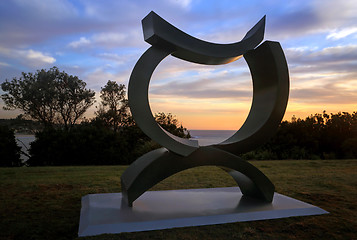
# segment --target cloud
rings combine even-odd
[[[32,63],[36,62],[36,65],[47,64],[51,64],[55,62],[56,60],[56,59],[52,57],[41,52],[30,49],[28,50],[16,50],[15,53],[17,53],[19,58],[24,58],[24,60],[28,60]]]
[[[121,64],[125,63],[125,61],[127,58],[122,55],[121,55],[114,53],[109,53],[105,52],[107,53],[102,53],[98,54],[99,57],[109,60],[116,63],[117,64]]]
[[[348,28],[344,28],[340,30],[334,30],[330,32],[330,34],[325,38],[329,39],[336,40],[344,38],[352,34],[353,34],[357,33],[357,27],[352,27]]]
[[[320,50],[313,50],[308,48],[294,49],[287,49],[287,57],[292,66],[290,67],[291,87],[290,101],[306,105],[315,105],[319,104],[322,106],[338,104],[349,104],[357,102],[357,62],[354,60],[357,59],[357,45],[347,45],[343,46],[328,47]]]
[[[6,66],[6,67],[11,65],[9,64],[4,62],[0,62],[0,66]]]
[[[225,73],[217,74],[211,74],[214,75],[208,78],[201,78],[204,77],[199,75],[190,81],[185,81],[181,80],[173,81],[157,84],[152,84],[150,90],[150,94],[157,98],[176,97],[194,99],[234,99],[245,100],[249,99],[252,95],[252,87],[250,82],[241,82],[237,81],[240,75],[245,75],[243,74],[232,74],[232,76],[225,76]]]
[[[185,8],[189,8],[192,2],[192,0],[169,0],[169,2],[180,7]]]
[[[313,6],[319,17],[321,24],[329,28],[338,28],[342,26],[348,27],[349,26],[356,26],[357,10],[356,2],[353,0],[334,1],[318,0],[313,1]]]
[[[127,86],[128,78],[129,80],[130,73],[129,71],[121,72],[108,72],[106,68],[104,67],[100,67],[88,72],[90,73],[83,74],[81,78],[87,83],[89,88],[93,89],[96,91],[100,91],[101,87],[102,87],[106,84],[108,80],[116,81],[119,84],[123,84]]]
[[[171,97],[178,96],[186,98],[197,99],[201,98],[206,99],[237,99],[239,98],[241,100],[250,98],[252,94],[251,91],[242,90],[226,89],[189,89],[183,88],[177,89],[177,85],[173,84],[172,85],[173,89],[171,90],[166,89],[161,91],[153,90],[151,93],[155,94],[155,97],[165,97],[169,96]]]
[[[290,101],[297,101],[301,103],[310,104],[316,103],[323,104],[348,104],[357,102],[357,96],[355,93],[356,90],[350,91],[346,91],[346,89],[342,89],[333,84],[329,85],[318,88],[314,88],[292,89],[290,96]]]
[[[35,43],[43,42],[53,37],[60,36],[64,33],[70,33],[77,32],[81,21],[76,21],[79,15],[77,9],[71,2],[64,0],[52,0],[46,1],[36,0],[32,1],[20,0],[15,0],[11,1],[0,1],[0,15],[1,17],[0,32],[7,34],[1,34],[0,39],[1,45],[14,48],[23,47],[28,47],[30,44]]]
[[[71,42],[67,45],[74,49],[79,49],[84,48],[88,49],[88,47],[93,48],[97,47],[104,48],[113,48],[136,47],[141,47],[147,45],[143,40],[142,34],[138,28],[136,31],[125,31],[125,33],[111,32],[105,32],[94,34],[89,37],[81,37],[77,40]]]
[[[24,0],[14,0],[15,5],[18,10],[23,11],[28,15],[35,18],[48,19],[46,20],[53,19],[63,19],[77,15],[78,12],[73,4],[66,0],[48,0],[44,1],[40,0],[30,0],[32,1]]]
[[[149,92],[151,97],[157,99],[169,98],[192,99],[212,99],[224,101],[230,99],[230,101],[250,101],[253,91],[250,72],[247,63],[242,59],[229,64],[213,66],[211,65],[204,65],[191,63],[180,60],[173,57],[169,57],[160,64],[154,73],[151,80]]]
[[[20,63],[27,66],[34,67],[41,67],[44,65],[52,64],[57,61],[56,60],[55,58],[46,53],[45,53],[31,49],[12,49],[0,47],[0,58],[4,58],[8,60],[10,59],[17,64]]]
[[[339,34],[345,34],[343,29],[353,28],[357,27],[357,6],[355,0],[334,1],[314,0],[312,1],[307,1],[303,2],[299,1],[290,1],[279,6],[274,10],[273,14],[267,16],[267,36],[277,39],[288,39],[304,37],[310,37],[319,34],[325,34],[331,38],[334,36],[339,37],[339,35],[332,34],[335,31],[343,31]]]
[[[314,105],[349,104],[352,102],[357,102],[357,97],[356,93],[357,89],[357,45],[339,45],[335,46],[320,48],[312,46],[304,46],[284,49],[289,63],[291,82],[291,99],[292,103],[298,103],[307,105],[316,104]],[[150,96],[154,99],[155,105],[161,99],[178,99],[196,101],[199,99],[215,99],[218,101],[222,101],[230,99],[240,102],[249,102],[252,95],[249,70],[242,68],[245,64],[243,60],[241,65],[233,66],[235,63],[222,66],[209,67],[185,63],[177,63],[177,60],[168,60],[163,67],[163,72],[159,72],[157,76],[167,80],[160,80],[152,83],[150,90]],[[232,71],[239,66],[240,71]],[[217,73],[213,70],[218,68]],[[236,80],[243,79],[243,82]],[[187,77],[187,72],[190,72]]]
[[[356,93],[357,89],[357,45],[338,45],[319,49],[312,47],[303,47],[289,48],[285,50],[286,56],[289,63],[291,83],[291,91],[290,98],[292,102],[298,102],[305,105],[314,104],[319,104],[323,105],[330,104],[349,104],[357,102],[357,97]]]
[[[91,43],[91,41],[85,37],[80,37],[80,39],[76,41],[70,42],[68,45],[73,48],[77,48],[87,46]]]
[[[267,33],[278,38],[286,38],[296,36],[303,35],[311,33],[319,27],[320,23],[317,13],[312,9],[303,5],[302,7],[297,7],[296,9],[284,12],[280,14],[274,15],[272,16],[271,25],[272,26],[271,31]]]
[[[294,70],[300,69],[306,72],[308,67],[308,72],[313,73],[313,72],[322,71],[332,72],[336,71],[355,72],[357,71],[357,61],[356,63],[357,55],[357,45],[339,45],[337,46],[333,46],[320,49],[306,47],[294,48],[289,48],[285,49],[285,53],[289,64],[292,68],[290,68]],[[305,70],[302,69],[302,66],[306,68]]]
[[[346,45],[342,46],[337,46],[329,47],[325,48],[320,51],[312,53],[311,56],[312,59],[318,61],[335,61],[333,62],[340,61],[344,61],[342,62],[351,61],[355,61],[357,58],[357,45]]]
[[[127,34],[118,33],[110,32],[108,33],[101,33],[93,36],[93,38],[94,42],[95,42],[102,45],[106,45],[115,43],[115,42],[120,44],[121,43],[126,39],[127,35]]]
[[[131,71],[134,66],[140,55],[137,54],[133,52],[126,52],[124,53],[120,51],[114,52],[105,52],[97,54],[96,57],[100,58],[101,59],[108,65],[113,66],[116,70],[116,71],[124,69],[128,71],[130,70]],[[117,67],[120,65],[120,68]]]

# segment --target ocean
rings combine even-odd
[[[35,139],[35,135],[16,134],[15,134],[15,138],[18,146],[20,146],[22,151],[28,154],[28,151],[30,147],[30,143],[34,141]],[[28,157],[26,155],[22,154],[21,155],[20,157],[23,162],[24,162],[28,160]]]
[[[225,140],[231,136],[237,131],[235,130],[189,130],[190,136],[191,134],[191,139],[195,139],[198,140],[200,146],[205,146],[213,144],[219,143]]]

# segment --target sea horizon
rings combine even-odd
[[[227,139],[233,135],[237,130],[188,130],[191,136],[191,139],[198,140],[199,145],[201,146],[205,146],[219,143]]]

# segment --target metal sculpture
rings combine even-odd
[[[265,142],[273,135],[282,119],[287,105],[289,90],[289,79],[288,68],[282,48],[278,42],[266,41],[258,46],[264,37],[265,21],[265,16],[252,28],[248,31],[242,41],[231,44],[216,44],[197,39],[183,32],[170,24],[152,11],[142,21],[145,41],[152,45],[141,57],[135,65],[130,78],[128,90],[129,105],[133,116],[139,127],[151,138],[164,147],[150,152],[137,159],[123,174],[121,178],[122,186],[123,202],[129,206],[146,191],[159,182],[176,173],[194,167],[211,165],[220,167],[233,177],[244,195],[256,197],[268,202],[272,201],[275,188],[273,184],[264,174],[251,164],[241,159],[238,155],[252,150]],[[166,131],[157,124],[152,114],[148,99],[148,90],[151,77],[156,66],[169,55],[194,63],[212,65],[224,64],[232,62],[243,56],[247,62],[252,76],[253,84],[253,102],[248,116],[244,124],[233,136],[218,144],[202,147],[195,140],[183,139],[175,136]]]

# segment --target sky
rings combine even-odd
[[[279,41],[284,51],[289,68],[290,80],[290,92],[289,101],[284,119],[289,121],[292,116],[303,118],[315,113],[336,113],[340,111],[357,112],[357,4],[355,0],[321,0],[299,1],[268,0],[264,1],[252,0],[233,1],[219,0],[76,0],[2,0],[0,4],[0,83],[15,77],[19,78],[22,72],[35,72],[40,69],[49,69],[54,66],[85,81],[88,88],[97,92],[97,103],[87,111],[86,118],[94,117],[95,106],[100,102],[99,95],[100,89],[110,80],[114,80],[118,83],[128,85],[128,80],[135,63],[150,45],[144,41],[141,24],[141,20],[152,10],[176,27],[193,36],[203,40],[218,43],[230,43],[240,41],[248,30],[266,14],[265,40]],[[150,82],[149,99],[152,112],[173,113],[187,129],[214,129],[237,130],[243,123],[248,115],[252,99],[252,85],[250,73],[244,58],[226,65],[210,66],[189,63],[169,56],[157,67]],[[18,115],[20,111],[6,111],[1,108],[5,104],[0,100],[0,118],[12,118]]]

